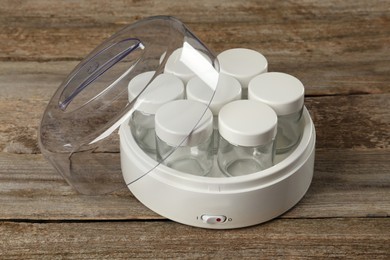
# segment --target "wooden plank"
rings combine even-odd
[[[259,3],[255,1],[231,1],[227,4],[223,1],[197,1],[185,4],[155,1],[107,4],[100,1],[91,1],[65,2],[60,5],[42,0],[18,2],[6,0],[0,8],[0,60],[22,60],[41,61],[81,59],[100,42],[123,26],[141,18],[155,14],[175,14],[191,27],[199,37],[217,52],[234,47],[246,47],[261,51],[268,57],[271,71],[283,71],[298,76],[311,91],[310,95],[350,93],[376,93],[389,92],[390,69],[388,60],[390,33],[387,29],[390,25],[390,5],[388,1],[380,1],[374,4],[363,1],[346,1],[340,4],[338,1],[314,2],[297,1],[276,3],[270,0]]]
[[[0,100],[36,100],[48,102],[55,91],[61,83],[72,70],[79,62],[78,61],[44,62],[36,62],[0,62]]]
[[[271,58],[268,57],[270,65],[270,71],[280,71],[297,76],[305,85],[306,91],[306,95],[312,96],[325,95],[358,94],[368,93],[371,94],[390,93],[390,86],[386,83],[390,81],[390,63],[379,59],[355,61],[351,65],[347,65],[347,61],[337,62],[330,62],[327,57],[316,56],[319,59],[308,61],[303,58],[297,59],[290,56],[276,55]],[[20,98],[49,100],[51,96],[59,85],[77,64],[79,61],[37,62],[0,62],[0,99],[5,98]]]
[[[216,22],[223,23],[233,23],[270,22],[281,21],[286,22],[324,18],[330,21],[338,19],[344,20],[353,19],[368,19],[385,14],[390,8],[388,1],[382,0],[369,3],[365,1],[345,1],[341,3],[337,0],[323,1],[312,1],[276,2],[271,0],[257,1],[248,1],[232,0],[228,2],[221,0],[202,0],[183,3],[172,0],[122,1],[114,4],[110,2],[104,2],[96,0],[67,1],[63,3],[59,3],[43,0],[26,0],[22,2],[17,2],[10,0],[3,0],[0,9],[0,22],[8,24],[30,26],[64,26],[64,23],[73,24],[79,24],[86,27],[92,24],[120,24],[132,22],[141,18],[156,15],[175,15],[189,23],[212,23]],[[288,16],[284,11],[288,10]],[[45,22],[50,19],[50,23]]]
[[[390,41],[390,35],[378,30],[371,38],[364,38],[349,32],[361,29],[363,25],[347,29],[343,32],[339,32],[339,27],[329,29],[327,24],[319,25],[315,27],[307,24],[294,25],[293,31],[288,25],[223,25],[217,24],[215,25],[194,25],[194,31],[202,39],[216,52],[235,47],[243,47],[250,48],[260,51],[268,58],[270,71],[280,71],[296,75],[315,95],[324,94],[373,93],[390,92],[389,88],[386,84],[390,79],[390,70],[387,56],[390,47],[386,43]],[[21,29],[13,28],[6,31],[0,27],[0,60],[29,60],[36,61],[65,60],[74,59],[79,60],[86,56],[91,50],[111,34],[118,30],[118,26],[111,27],[79,28],[25,28]],[[317,39],[306,31],[328,31],[328,36],[317,35]],[[22,41],[20,37],[31,39],[36,43],[32,44],[28,41]],[[378,28],[386,28],[390,25],[378,24]],[[351,22],[348,22],[341,27],[351,27]],[[373,28],[367,28],[371,35]]]
[[[334,149],[338,148],[353,149],[365,149],[370,148],[381,149],[385,149],[389,148],[390,132],[388,131],[390,122],[390,92],[389,94],[373,95],[359,95],[327,97],[307,97],[305,102],[312,116],[317,132],[317,148],[325,148]],[[30,95],[35,95],[35,91],[26,91],[26,97],[21,87],[17,92],[9,91],[8,96],[13,96],[16,98],[4,99],[0,98],[0,111],[3,111],[0,115],[0,150],[12,153],[39,153],[37,142],[37,128],[47,102],[39,98],[35,100],[29,99]]]
[[[368,95],[346,96],[328,97],[306,98],[305,103],[310,112],[315,125],[317,134],[316,147],[321,148],[335,149],[340,148],[364,149],[371,148],[389,148],[390,143],[390,133],[389,129],[390,123],[390,94],[383,94],[381,95]]]
[[[0,153],[0,219],[7,220],[110,220],[147,219],[158,219],[162,218],[145,207],[134,198],[126,188],[113,194],[97,196],[85,196],[78,194],[61,178],[41,155],[20,155]],[[308,192],[300,203],[280,218],[323,218],[346,217],[390,217],[390,163],[388,159],[390,155],[390,149],[361,151],[340,149],[334,150],[321,149],[317,151],[313,182]]]
[[[367,21],[341,21],[329,23],[321,22],[313,25],[309,20],[298,24],[219,24],[194,24],[190,25],[196,35],[211,47],[214,51],[219,52],[225,49],[235,47],[247,47],[257,49],[262,52],[268,57],[279,57],[285,60],[291,60],[295,63],[301,59],[306,61],[316,61],[319,57],[323,57],[322,61],[326,61],[333,64],[349,61],[362,62],[368,62],[374,59],[386,61],[386,57],[380,56],[390,49],[387,45],[390,34],[386,28],[387,24],[378,19],[373,21],[374,25],[367,26]],[[0,55],[1,60],[39,60],[43,61],[58,60],[81,59],[92,49],[105,39],[123,27],[116,25],[109,25],[102,27],[97,26],[89,27],[52,27],[46,28],[39,27],[35,28],[25,27],[0,27],[1,50]],[[326,35],[318,33],[326,30]]]
[[[302,216],[309,218],[336,217],[390,217],[390,150],[357,150],[353,149],[343,150],[339,149],[335,150],[331,149],[317,149],[316,154],[313,180],[308,192],[300,203],[290,211],[286,213],[283,217],[290,218],[296,218]]]
[[[0,204],[1,206],[0,219],[32,219],[61,220],[84,219],[136,219],[140,218],[145,219],[160,219],[162,218],[145,207],[133,197],[126,187],[110,195],[90,196],[78,194],[72,187],[68,185],[65,181],[41,155],[15,155],[0,153]]]
[[[99,258],[122,259],[145,258],[160,259],[164,258],[175,259],[211,258],[216,259],[229,258],[233,259],[250,258],[258,259],[293,258],[331,258],[354,259],[389,259],[390,255],[389,245],[390,241],[389,219],[314,219],[310,220],[278,220],[250,228],[220,231],[200,229],[190,227],[171,222],[125,222],[59,223],[22,223],[4,222],[0,223],[0,247],[4,249],[0,251],[0,257],[8,259],[32,259],[83,258],[94,259]]]
[[[390,259],[390,231],[389,227],[390,203],[390,131],[390,65],[388,55],[390,51],[390,2],[384,0],[370,1],[276,1],[207,0],[180,2],[172,0],[119,1],[113,2],[94,0],[88,1],[4,0],[0,4],[0,133],[0,259],[102,258],[284,258],[323,258]],[[44,108],[56,88],[74,66],[100,42],[127,24],[154,14],[173,14],[182,20],[217,53],[227,48],[244,47],[259,50],[268,58],[270,71],[287,72],[300,78],[306,86],[306,104],[311,113],[317,129],[317,144],[315,170],[313,182],[307,194],[293,209],[273,221],[250,228],[217,232],[189,227],[172,222],[152,212],[135,199],[126,188],[109,195],[85,196],[76,193],[54,170],[40,153],[37,144],[37,127]]]

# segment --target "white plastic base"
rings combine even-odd
[[[124,178],[131,192],[146,206],[160,215],[181,223],[197,227],[217,229],[227,229],[245,227],[261,223],[277,217],[291,208],[304,196],[310,185],[313,174],[315,151],[315,130],[308,111],[304,108],[303,119],[304,130],[300,141],[296,148],[285,158],[277,157],[278,162],[274,166],[263,171],[252,174],[236,177],[208,177],[196,176],[177,171],[161,164],[149,171],[158,164],[140,149],[133,138],[127,122],[123,123],[120,129],[121,164]]]

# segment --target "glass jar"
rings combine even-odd
[[[288,74],[277,72],[270,72],[259,75],[252,79],[249,85],[249,99],[262,102],[272,107],[278,116],[278,131],[276,139],[276,154],[282,154],[288,152],[298,143],[302,132],[300,125],[304,102],[304,86],[300,80]]]
[[[247,100],[238,100],[225,105],[221,110],[219,114],[219,123],[220,139],[218,153],[218,164],[222,172],[228,176],[237,176],[249,174],[265,170],[273,165],[274,151],[274,139],[276,135],[277,125],[277,115],[269,106],[255,101]]]
[[[161,74],[154,78],[155,71],[150,71],[138,75],[131,80],[128,85],[129,101],[131,102],[137,98],[137,100],[134,105],[135,110],[131,116],[131,119],[129,120],[130,128],[135,140],[140,147],[152,157],[155,158],[156,148],[154,118],[156,112],[162,105],[171,101],[184,98],[184,85],[182,81],[174,75],[168,74]]]
[[[246,99],[248,95],[248,85],[251,79],[257,75],[262,73],[267,72],[268,67],[268,63],[266,58],[260,53],[256,51],[250,49],[240,48],[235,48],[221,52],[217,57],[220,65],[220,69],[221,73],[235,77],[240,83],[242,87],[242,98]]]
[[[213,164],[212,142],[213,124],[213,117],[211,111],[202,103],[190,100],[178,100],[169,103],[161,107],[157,112],[155,116],[155,123],[157,146],[157,160],[171,168],[190,174],[203,176],[209,173]]]
[[[214,142],[213,149],[215,155],[218,150],[219,135],[218,126],[218,114],[221,108],[226,104],[235,100],[241,99],[241,92],[242,92],[240,83],[233,77],[224,74],[220,74],[217,86],[215,92],[205,83],[198,77],[192,78],[188,83],[186,89],[186,93],[187,99],[197,101],[209,106],[214,118],[213,120],[214,136]]]

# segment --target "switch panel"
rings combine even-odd
[[[220,224],[225,222],[227,218],[225,217],[227,216],[219,215],[210,215],[204,214],[206,215],[202,215],[201,218],[202,219],[204,223],[211,224]]]

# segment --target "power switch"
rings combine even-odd
[[[227,218],[225,217],[227,216],[219,215],[202,215],[201,218],[202,219],[204,223],[211,224],[220,224],[225,222]]]

